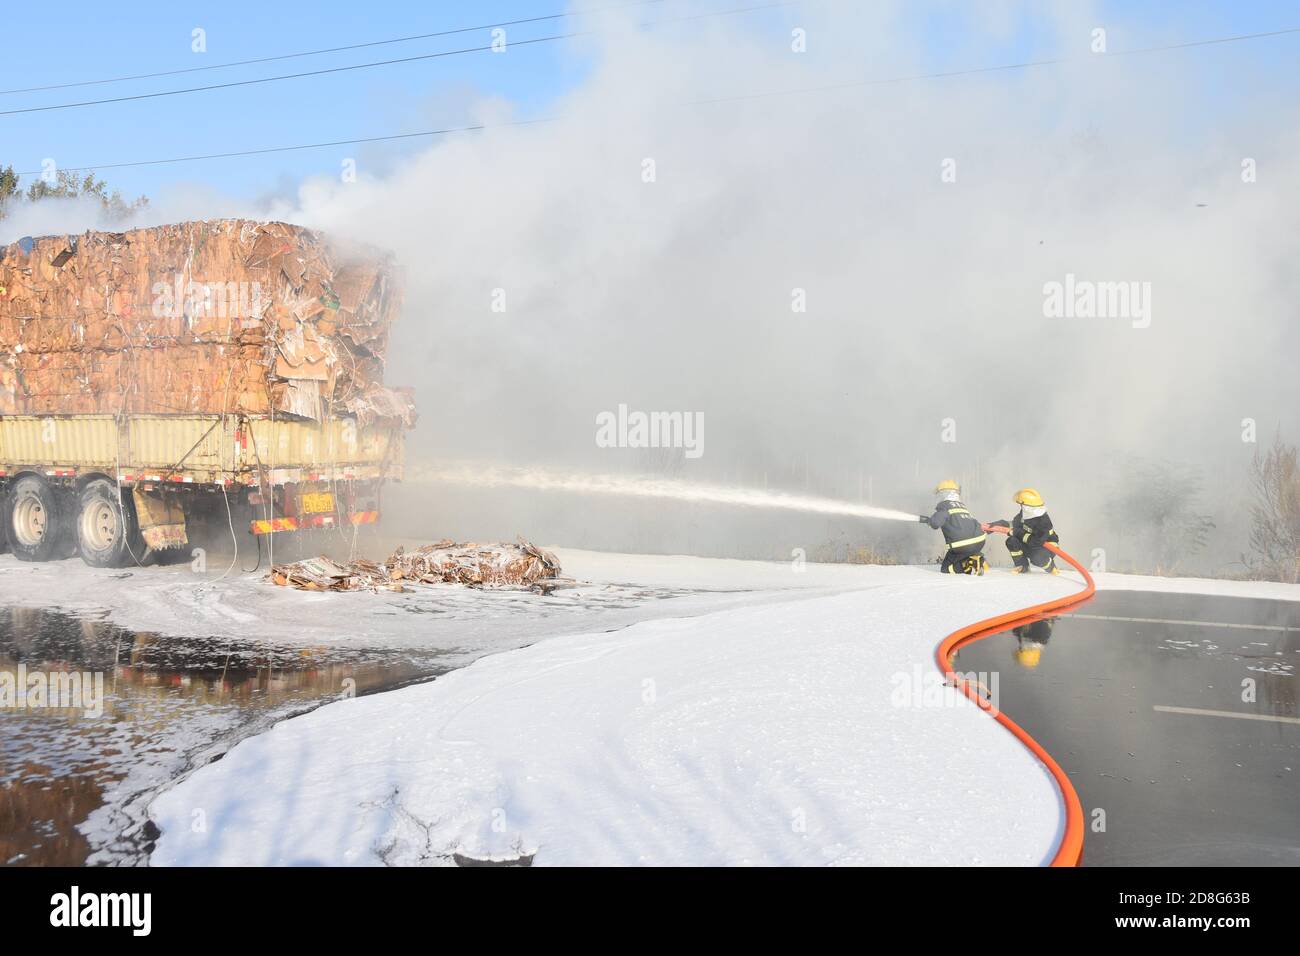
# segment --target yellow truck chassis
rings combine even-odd
[[[254,535],[368,524],[378,521],[380,490],[385,481],[401,479],[403,433],[400,427],[361,426],[347,417],[324,421],[228,415],[129,415],[0,416],[0,486],[4,542],[22,560],[47,560],[77,550],[93,566],[116,566],[137,558],[136,545],[145,551],[184,546],[189,539],[188,524],[216,512],[223,524],[238,512],[243,530]]]

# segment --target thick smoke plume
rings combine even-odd
[[[1261,442],[1299,435],[1294,368],[1298,340],[1296,100],[1281,97],[1244,45],[1128,57],[1091,52],[1095,28],[1103,27],[1112,52],[1179,41],[1081,4],[1036,6],[808,2],[781,11],[639,26],[659,13],[601,13],[578,24],[595,32],[565,48],[584,78],[537,122],[494,97],[468,98],[459,117],[496,128],[443,138],[381,175],[368,174],[368,153],[358,153],[358,181],[309,180],[294,200],[251,211],[329,230],[392,249],[406,267],[410,298],[392,350],[388,380],[417,386],[424,417],[409,447],[412,465],[470,459],[601,472],[636,471],[927,510],[937,478],[962,478],[970,506],[985,520],[1009,515],[1016,487],[1037,486],[1076,554],[1104,548],[1112,564],[1169,565],[1142,543],[1166,500],[1216,523],[1205,550],[1179,567],[1221,570],[1245,549],[1251,426]],[[900,532],[862,522],[759,526],[750,512],[726,517],[628,504],[627,531],[589,535],[570,504],[545,495],[508,518],[534,527],[459,528],[466,512],[411,487],[394,500],[427,516],[428,530],[488,534],[518,530],[563,542],[781,556],[839,534],[851,541]],[[596,443],[596,417],[620,406],[703,415],[707,438],[697,459]],[[1047,315],[1050,283],[1134,293],[1120,315]],[[1051,57],[1066,63],[920,80],[900,78]],[[1034,49],[1010,44],[1011,26],[1027,11],[1037,18]],[[913,528],[893,543],[912,555],[933,546],[932,533]],[[208,197],[205,215],[250,212]],[[934,22],[946,23],[944,51],[931,44]],[[164,200],[147,214],[156,219],[182,208]]]

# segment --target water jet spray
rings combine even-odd
[[[742,507],[761,508],[910,522],[915,524],[918,515],[897,510],[821,497],[659,478],[650,476],[566,473],[540,468],[511,469],[461,464],[412,469],[413,479],[489,488],[514,487],[538,490],[646,498],[660,498],[691,502],[703,502]]]

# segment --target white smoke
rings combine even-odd
[[[687,479],[776,484],[842,498],[885,488],[898,506],[925,509],[936,478],[961,477],[980,517],[1006,515],[1015,488],[1037,485],[1069,541],[1115,548],[1125,529],[1107,526],[1103,506],[1127,456],[1188,462],[1203,469],[1223,557],[1242,546],[1244,474],[1254,447],[1240,441],[1242,419],[1256,419],[1260,436],[1299,434],[1293,372],[1300,330],[1296,321],[1297,103],[1280,92],[1247,44],[1124,58],[1091,54],[1092,30],[1104,25],[1112,51],[1189,39],[1171,26],[1163,35],[1098,5],[882,4],[822,1],[761,14],[705,18],[648,29],[635,26],[660,12],[607,13],[572,26],[597,32],[564,48],[582,82],[541,113],[559,120],[530,126],[502,125],[532,117],[495,96],[465,94],[453,119],[497,126],[483,133],[445,136],[392,171],[358,154],[358,182],[319,177],[261,212],[394,249],[408,273],[408,307],[394,334],[388,380],[417,387],[424,418],[411,444],[412,459],[477,458],[618,471],[632,459],[594,443],[595,416],[614,407],[701,412],[708,421],[708,454],[684,466]],[[1151,323],[1044,316],[1044,286],[1070,275],[1094,282],[1150,282]],[[1010,71],[885,83],[859,82],[1059,56],[1070,62]],[[1028,51],[1008,43],[1027,16],[1043,39]],[[240,203],[204,201],[208,216],[248,211]],[[748,94],[814,87],[820,92],[748,98]],[[793,29],[805,30],[807,53],[791,50]],[[1225,91],[1220,79],[1230,67],[1243,91]],[[702,4],[671,4],[673,14],[719,8]],[[1257,162],[1257,182],[1242,181],[1245,159]],[[148,217],[165,218],[170,206],[156,202]],[[807,311],[791,310],[802,289]]]

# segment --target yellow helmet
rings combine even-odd
[[[1032,488],[1023,488],[1016,493],[1014,497],[1014,502],[1023,506],[1040,507],[1044,505],[1043,499],[1039,492]]]
[[[1037,667],[1039,663],[1041,655],[1041,645],[1037,644],[1029,644],[1017,647],[1015,654],[1015,658],[1018,664],[1028,669],[1032,669]]]
[[[948,491],[960,492],[960,488],[957,482],[951,479],[946,479],[939,482],[935,489],[935,493],[938,494]]]

